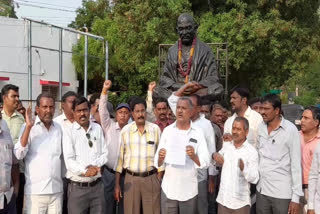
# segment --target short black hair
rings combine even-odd
[[[249,130],[249,123],[247,119],[243,117],[236,117],[234,121],[235,122],[242,122],[244,126],[244,130]]]
[[[84,103],[88,103],[87,104],[90,111],[90,106],[91,108],[89,101],[84,97],[82,96],[78,97],[80,96],[76,97],[76,98],[73,103],[72,108],[73,112],[75,110],[76,106],[80,105]]]
[[[132,111],[134,111],[134,109],[135,105],[142,104],[143,104],[146,110],[147,106],[147,105],[145,100],[140,97],[135,97],[137,98],[132,99],[130,104],[129,104]]]
[[[65,102],[67,98],[73,96],[77,97],[78,95],[73,91],[69,91],[67,92],[62,96],[61,101],[61,102]]]
[[[53,96],[46,92],[42,92],[44,93],[40,93],[37,98],[36,101],[36,106],[40,107],[38,106],[40,106],[40,102],[41,98],[48,98],[52,99],[55,104],[55,98]]]
[[[249,105],[250,107],[254,104],[260,102],[261,104],[261,98],[259,97],[253,97],[255,98],[251,98],[249,101]]]
[[[275,94],[270,93],[270,94],[265,95],[261,100],[261,104],[262,103],[268,102],[271,103],[274,109],[279,108],[279,112],[281,115],[281,105],[282,105],[280,97]]]
[[[89,101],[90,105],[94,105],[97,99],[100,99],[100,94],[99,93],[95,93],[90,96],[90,100]]]
[[[19,90],[19,87],[15,85],[11,84],[7,84],[4,86],[3,87],[1,91],[1,95],[4,96],[8,94],[10,90],[12,90],[16,92],[20,91]]]
[[[201,97],[200,96],[196,94],[192,94],[191,96],[190,94],[190,98],[195,98],[196,100],[197,107],[198,106],[202,105],[201,104]]]
[[[153,102],[153,106],[156,107],[158,103],[164,102],[164,104],[165,102],[168,108],[169,106],[167,99],[166,99],[162,97],[160,97],[156,98]]]
[[[249,100],[249,90],[246,88],[241,87],[237,87],[233,89],[232,89],[230,94],[235,93],[233,92],[237,92],[242,98],[247,98],[247,103]]]
[[[320,124],[320,108],[319,108],[315,106],[310,106],[308,107],[304,110],[309,110],[313,113],[312,114],[314,120],[318,120]]]

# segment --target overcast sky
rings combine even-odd
[[[37,20],[43,21],[48,23],[55,24],[61,26],[66,26],[71,23],[75,19],[76,15],[75,10],[81,6],[83,0],[25,0],[14,0],[15,11],[18,18],[26,17]]]

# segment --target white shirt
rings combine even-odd
[[[18,142],[15,144],[14,153],[18,160],[25,158],[25,175],[26,181],[24,193],[28,195],[33,194],[39,195],[46,194],[53,194],[62,192],[61,164],[62,162],[62,131],[60,125],[53,121],[48,131],[37,115],[34,125],[31,129],[29,136],[27,145],[24,148],[21,144],[21,137],[25,128],[25,124],[22,128]]]
[[[318,210],[320,213],[320,209],[315,209],[318,207],[320,208],[320,143],[319,143],[316,148],[314,152],[313,159],[309,175],[309,179],[308,181],[309,185],[308,188],[309,194],[308,205],[308,209],[312,210],[316,210],[316,214]]]
[[[175,122],[164,129],[161,137],[159,146],[156,153],[154,161],[154,165],[159,168],[160,167],[165,167],[165,172],[164,177],[162,183],[162,190],[170,200],[186,201],[194,197],[198,194],[197,168],[208,168],[210,161],[210,156],[207,148],[206,143],[203,132],[191,122],[191,125],[189,129],[184,131],[178,129]],[[184,143],[187,145],[192,145],[199,159],[200,167],[192,160],[186,155],[186,164],[183,166],[174,165],[165,163],[161,166],[158,166],[158,157],[160,149],[164,148],[168,148],[167,144],[171,144],[173,143]],[[190,142],[190,139],[194,139],[197,143]],[[184,153],[187,151],[180,151]]]
[[[54,121],[60,125],[62,129],[62,132],[65,133],[66,131],[70,131],[72,127],[72,123],[73,124],[70,120],[68,120],[64,113],[63,111],[63,113],[55,118],[54,117]],[[61,170],[61,174],[64,179],[66,175],[66,168],[64,160],[62,162]],[[65,143],[64,141],[63,143]],[[62,157],[63,159],[63,156]]]
[[[218,193],[217,202],[226,207],[233,209],[238,209],[243,207],[247,205],[251,205],[250,196],[250,183],[256,184],[259,178],[258,165],[258,154],[256,150],[252,145],[245,141],[240,148],[236,148],[233,143],[229,142],[224,142],[224,147],[218,152],[224,157],[224,162],[222,167],[220,188]],[[243,171],[240,170],[239,165],[239,159],[242,159],[244,163],[244,167]]]
[[[249,105],[248,107],[244,114],[244,118],[245,118],[248,120],[249,124],[249,132],[247,137],[247,141],[256,148],[257,148],[258,136],[258,127],[259,125],[263,120],[262,116],[257,112],[251,109]],[[232,134],[232,126],[235,119],[235,118],[239,116],[235,113],[230,117],[228,118],[224,125],[224,134],[228,133],[231,134]]]
[[[104,165],[107,161],[107,157],[108,153],[107,146],[104,142],[103,132],[99,124],[93,123],[95,122],[90,122],[89,127],[87,131],[76,122],[74,122],[72,128],[70,132],[66,132],[63,137],[64,144],[63,145],[64,154],[64,159],[66,164],[67,172],[66,177],[71,180],[77,182],[91,182],[102,176],[99,172],[95,177],[84,177],[83,174],[85,174],[87,170],[87,167],[91,165],[100,167]],[[90,134],[90,141],[92,141],[92,147],[89,146],[89,141],[85,134]]]
[[[210,157],[216,150],[215,133],[210,121],[206,119],[204,115],[200,115],[200,117],[194,121],[193,120],[193,125],[198,127],[203,131]],[[206,181],[208,176],[208,172],[209,170],[209,175],[217,175],[218,171],[213,163],[213,161],[211,161],[208,171],[207,169],[199,169],[198,172],[198,182],[205,181]],[[168,99],[169,104],[174,114],[176,115],[176,109],[177,103],[180,97],[177,96],[173,93]]]

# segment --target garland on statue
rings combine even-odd
[[[194,52],[196,41],[196,37],[194,37],[192,44],[191,51],[190,49],[190,54],[188,62],[188,66],[186,71],[183,70],[182,63],[182,44],[181,39],[179,39],[178,44],[178,63],[179,67],[178,70],[180,74],[184,77],[188,78],[188,76],[190,72],[192,64],[192,60],[193,58]]]

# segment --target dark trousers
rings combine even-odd
[[[198,214],[197,209],[197,196],[194,197],[186,201],[180,201],[168,199],[166,195],[162,190],[161,193],[161,214]]]
[[[23,207],[24,195],[25,178],[25,177],[24,173],[20,173],[19,180],[20,178],[19,189],[18,195],[16,203],[17,214],[22,214]]]
[[[272,197],[267,196],[262,194],[257,191],[256,208],[256,213],[259,214],[287,214],[288,212],[289,204],[291,201],[291,199],[280,199]]]
[[[16,209],[16,198],[14,192],[9,203],[8,202],[5,196],[4,197],[4,208],[2,209],[0,209],[0,214],[17,214]]]
[[[68,199],[67,195],[68,189],[68,180],[67,178],[63,178],[63,214],[68,214],[67,203],[67,199]]]
[[[104,187],[105,206],[105,214],[116,214],[114,213],[120,214],[124,214],[123,199],[124,198],[121,198],[119,203],[117,203],[114,199],[114,195],[115,177],[115,173],[108,171],[105,167],[102,176],[102,180]],[[123,196],[124,177],[125,176],[121,174],[120,179],[120,185],[122,193]],[[115,211],[118,210],[118,212]]]
[[[103,183],[100,181],[95,185],[91,187],[81,187],[75,184],[70,181],[69,185],[68,186],[68,213],[71,214],[104,214],[105,210],[105,205],[104,194]]]
[[[224,206],[218,203],[218,213],[221,214],[250,214],[250,206],[248,205],[238,209],[231,209]]]

